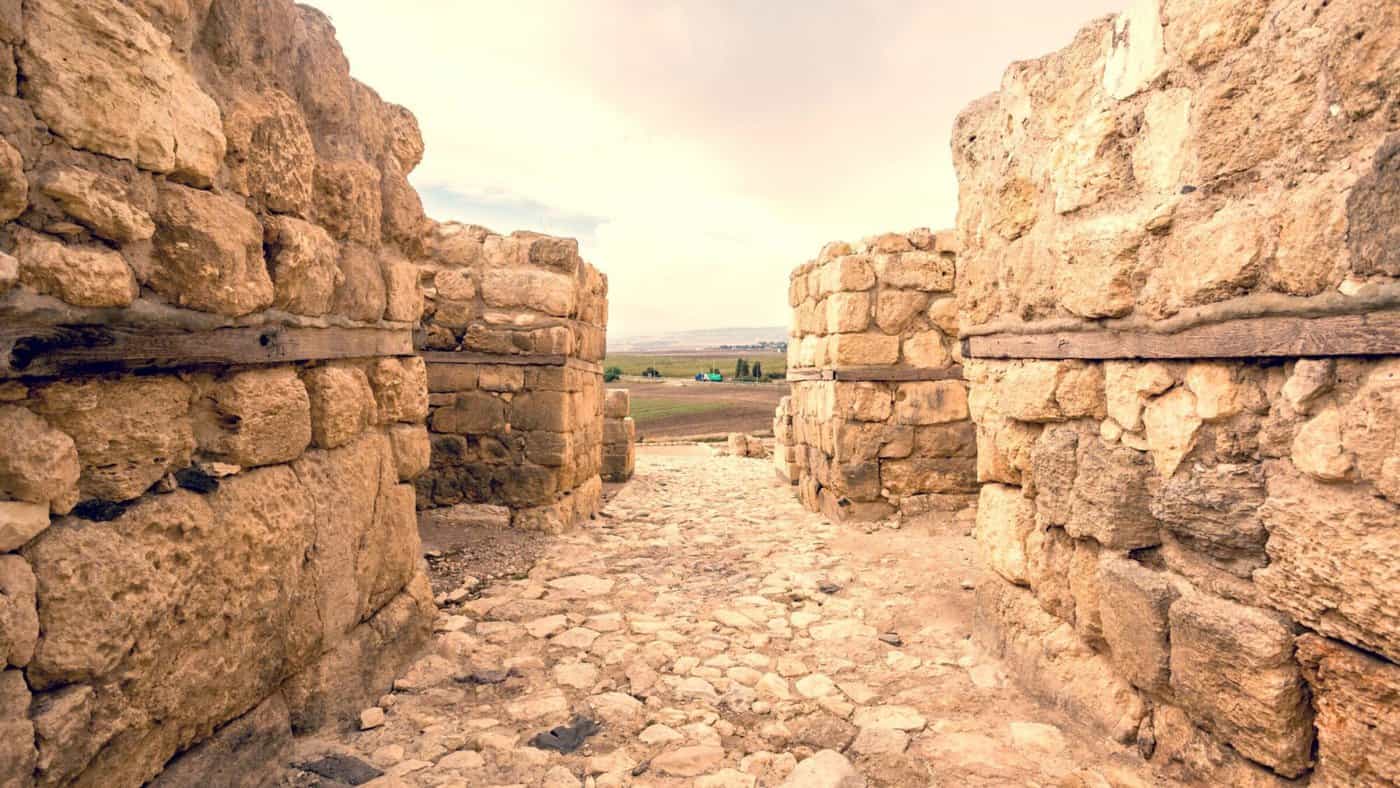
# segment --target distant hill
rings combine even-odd
[[[666,352],[719,349],[723,346],[746,346],[763,344],[786,343],[788,336],[786,326],[714,328],[671,332],[659,334],[622,337],[608,336],[608,348],[610,352]]]

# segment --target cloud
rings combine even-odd
[[[763,2],[747,0],[532,0],[516,3],[397,0],[391,13],[363,0],[311,0],[333,18],[356,76],[418,115],[427,145],[426,159],[412,177],[432,215],[485,224],[501,231],[532,229],[577,236],[585,257],[609,273],[614,336],[713,326],[787,324],[786,274],[830,241],[919,226],[951,227],[957,207],[948,140],[953,117],[970,101],[995,89],[1006,64],[1063,47],[1082,24],[1121,5],[1121,0],[1024,0],[984,3],[922,0]]]

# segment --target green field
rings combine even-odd
[[[749,353],[734,352],[706,354],[609,354],[604,361],[604,367],[618,367],[622,369],[622,374],[640,376],[647,367],[654,367],[666,378],[692,378],[696,373],[708,371],[716,367],[727,379],[733,376],[737,360],[741,357],[752,363],[757,360],[761,365],[764,373],[786,373],[786,355],[774,352],[759,352]]]
[[[724,410],[731,407],[729,403],[721,401],[680,401],[673,399],[634,397],[631,401],[631,409],[630,414],[640,428],[648,427],[663,420]]]

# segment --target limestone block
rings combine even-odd
[[[1247,579],[1252,571],[1265,564],[1264,545],[1268,535],[1259,513],[1259,508],[1265,500],[1265,476],[1262,466],[1252,464],[1224,464],[1208,467],[1195,466],[1165,481],[1159,494],[1150,499],[1151,513],[1183,542],[1215,563]]]
[[[78,482],[81,471],[78,452],[71,437],[56,429],[27,409],[11,405],[0,406],[0,433],[13,439],[0,455],[0,496],[42,505],[57,514],[66,514],[79,501]],[[15,549],[9,543],[23,537],[27,542],[38,522],[23,511],[11,511],[9,515],[21,524],[5,526],[7,533],[0,551]]]
[[[504,308],[526,308],[558,317],[569,317],[575,312],[577,301],[577,295],[574,278],[548,270],[529,268],[489,268],[482,273],[481,286],[481,296],[488,306]]]
[[[23,157],[15,147],[6,141],[0,141],[0,220],[9,221],[20,216],[28,207],[30,185],[24,171]]]
[[[20,786],[32,784],[37,755],[35,747],[34,727],[27,714],[32,697],[21,670],[0,670],[0,784]]]
[[[879,480],[884,489],[894,496],[901,496],[925,493],[972,493],[977,491],[977,483],[975,475],[975,460],[968,458],[915,458],[882,461],[879,465],[880,471]]]
[[[1292,371],[1281,390],[1282,397],[1300,412],[1305,412],[1318,398],[1331,390],[1336,382],[1336,366],[1335,359],[1299,359],[1294,363]]]
[[[610,419],[619,419],[628,417],[630,413],[630,391],[626,389],[607,389],[604,404],[604,417]]]
[[[1179,591],[1166,573],[1154,571],[1131,559],[1105,556],[1099,563],[1100,611],[1103,636],[1110,650],[1110,660],[1121,675],[1136,687],[1156,696],[1169,693],[1170,657],[1168,611],[1179,596]]]
[[[1171,686],[1184,710],[1242,754],[1291,778],[1310,767],[1313,738],[1313,714],[1294,652],[1292,631],[1287,621],[1277,614],[1199,594],[1181,598],[1170,607]]]
[[[1320,484],[1281,465],[1269,469],[1266,501],[1259,511],[1269,534],[1266,549],[1271,562],[1253,576],[1271,605],[1318,632],[1365,648],[1394,661],[1400,661],[1400,565],[1377,557],[1400,555],[1400,508],[1359,486]]]
[[[818,292],[824,295],[830,293],[863,291],[872,288],[876,281],[875,269],[868,256],[847,254],[836,258],[823,258],[831,260],[817,270],[821,278],[821,285]]]
[[[269,88],[259,93],[240,96],[227,107],[224,118],[224,131],[227,138],[227,162],[231,189],[252,198],[267,211],[306,218],[310,216],[317,154],[304,117],[295,101],[280,90]]]
[[[19,281],[41,293],[54,296],[74,306],[87,307],[124,307],[130,305],[138,295],[138,288],[131,270],[120,253],[99,246],[91,247],[65,246],[33,233],[24,233],[19,235]]]
[[[832,364],[838,367],[860,366],[893,365],[898,361],[900,348],[900,337],[869,333],[850,333],[848,334],[837,334],[828,338],[827,348],[828,356]]]
[[[512,401],[509,418],[512,428],[524,430],[545,430],[557,432],[566,432],[575,429],[578,424],[579,415],[572,406],[570,397],[561,392],[526,392]]]
[[[825,324],[825,333],[855,333],[864,331],[869,327],[871,320],[871,295],[865,292],[837,292],[827,297],[824,302],[826,311]]]
[[[392,155],[379,158],[381,170],[381,234],[386,241],[397,244],[403,249],[416,253],[422,246],[422,232],[428,221],[419,195],[408,180],[407,175],[397,160]]]
[[[159,775],[148,784],[152,788],[190,788],[201,785],[223,785],[232,788],[254,788],[277,780],[282,766],[291,757],[293,742],[288,709],[282,694],[276,693],[243,715],[215,730],[211,736],[183,752],[167,765]]]
[[[112,178],[74,166],[59,165],[39,172],[34,184],[40,192],[53,199],[68,215],[100,237],[121,244],[150,239],[155,231],[155,225],[149,214],[129,202],[126,188],[122,183]]]
[[[439,299],[461,302],[468,302],[473,300],[476,296],[477,291],[475,283],[469,272],[458,269],[442,269],[433,274],[433,286]]]
[[[384,316],[385,320],[401,322],[417,322],[421,316],[424,308],[423,297],[418,285],[418,269],[397,254],[386,254],[382,260],[382,274],[384,279],[386,296]]]
[[[72,438],[81,464],[80,488],[82,497],[121,502],[138,497],[163,476],[188,465],[196,442],[190,418],[191,387],[174,377],[162,376],[85,380],[54,383],[37,391],[36,408],[49,422]]]
[[[377,406],[365,372],[357,367],[336,365],[315,368],[305,372],[302,379],[309,399],[312,440],[320,448],[334,448],[347,443],[377,419]]]
[[[1200,362],[1191,364],[1184,376],[1185,385],[1196,398],[1196,413],[1205,421],[1210,422],[1224,420],[1245,411],[1257,411],[1268,408],[1263,393],[1247,374],[1247,369],[1237,364]]]
[[[479,316],[477,306],[474,301],[458,301],[440,298],[434,302],[431,318],[436,327],[442,327],[450,329],[459,329],[467,327]]]
[[[1180,190],[1189,158],[1191,91],[1183,87],[1169,90],[1153,91],[1148,97],[1143,113],[1143,126],[1132,152],[1133,177],[1149,191],[1164,196]]]
[[[987,413],[977,420],[977,458],[978,480],[983,481],[995,481],[1010,484],[1021,484],[1023,471],[1030,467],[1032,448],[1041,432],[1040,426],[1007,419],[995,414]],[[979,392],[974,389],[974,399]]]
[[[313,181],[313,201],[316,207],[316,220],[338,240],[355,242],[373,247],[380,243],[382,218],[381,174],[378,168],[366,162],[352,159],[332,160],[317,159]]]
[[[1141,452],[1121,447],[1109,447],[1096,437],[1081,437],[1078,443],[1077,468],[1066,529],[1069,534],[1077,538],[1090,537],[1107,547],[1118,549],[1133,549],[1152,546],[1160,542],[1159,524],[1149,510],[1151,466]]]
[[[497,392],[513,392],[522,390],[524,387],[525,371],[520,367],[500,365],[502,366],[482,366],[479,372],[477,385],[481,390]]]
[[[1083,641],[1097,648],[1107,648],[1103,633],[1100,598],[1101,589],[1099,578],[1098,567],[1102,551],[1098,543],[1091,539],[1076,540],[1070,559],[1068,580],[1071,594],[1074,600],[1074,629]]]
[[[861,246],[868,251],[881,254],[892,254],[912,251],[916,248],[909,237],[900,233],[886,233],[862,239]]]
[[[331,309],[337,314],[360,321],[379,321],[384,315],[387,304],[387,290],[381,263],[375,253],[364,247],[352,243],[341,246],[338,264],[340,270]]]
[[[1166,68],[1166,55],[1163,29],[1160,17],[1158,0],[1137,0],[1114,20],[1114,29],[1108,45],[1109,50],[1102,81],[1104,89],[1113,98],[1121,100],[1130,97],[1149,86]]]
[[[1035,527],[1034,505],[1031,500],[1024,497],[1019,488],[998,484],[984,484],[980,490],[974,534],[984,563],[1007,581],[1019,585],[1029,585],[1027,569],[1026,537]]]
[[[576,239],[556,237],[535,233],[516,231],[511,235],[521,240],[524,248],[523,255],[525,260],[532,265],[553,269],[568,274],[576,273],[581,262],[578,252],[578,243]]]
[[[1149,398],[1166,392],[1176,382],[1170,371],[1164,364],[1154,362],[1143,364],[1132,362],[1110,361],[1104,363],[1105,386],[1107,415],[1126,431],[1135,432],[1142,428],[1141,416],[1145,403]]]
[[[1096,203],[1114,188],[1118,175],[1115,159],[1100,154],[1119,134],[1114,114],[1105,107],[1087,112],[1052,145],[1051,154],[1056,165],[1050,173],[1050,186],[1054,194],[1053,206],[1056,214],[1067,214]],[[1079,254],[1070,258],[1076,264],[1064,266],[1056,271],[1060,276],[1056,283],[1071,279],[1086,281],[1091,287],[1103,285],[1097,272],[1113,270],[1101,265],[1086,266]],[[1065,287],[1067,304],[1081,305],[1096,296],[1090,294],[1086,300],[1069,294],[1074,288]],[[1070,307],[1073,312],[1089,312],[1084,316],[1098,316],[1092,310]],[[1087,267],[1094,273],[1085,278]]]
[[[36,599],[36,580],[33,572],[24,558],[18,555],[0,555],[0,666],[7,665],[23,668],[32,659],[39,635],[39,623]]]
[[[956,338],[959,334],[957,304],[956,297],[944,297],[933,301],[927,311],[927,316],[930,322],[938,328],[941,332],[950,337]]]
[[[412,422],[422,420],[428,414],[426,364],[420,356],[378,359],[368,368],[368,375],[378,406],[380,422],[387,423],[398,421]]]
[[[447,364],[433,364],[427,366],[427,375],[429,391],[435,393],[467,391],[477,388],[480,367],[473,365]]]
[[[198,186],[209,185],[218,172],[226,151],[219,106],[199,88],[197,81],[174,56],[170,39],[118,0],[75,2],[71,0],[41,0],[25,6],[25,43],[18,53],[26,79],[26,96],[38,117],[71,146],[134,162],[143,169],[172,174]]]
[[[1259,284],[1264,268],[1266,238],[1262,230],[1267,224],[1255,206],[1231,204],[1203,222],[1190,224],[1172,233],[1163,245],[1158,263],[1153,268],[1142,291],[1139,305],[1143,312],[1157,318],[1173,315],[1184,308],[1224,301]]]
[[[905,288],[928,292],[951,292],[954,284],[955,265],[952,259],[938,253],[912,251],[903,253],[875,255],[874,262],[879,281],[884,287]]]
[[[1292,462],[1299,470],[1320,481],[1329,482],[1343,481],[1352,476],[1355,457],[1344,448],[1342,438],[1343,420],[1341,412],[1337,407],[1328,407],[1303,424],[1292,443]]]
[[[918,291],[882,289],[879,293],[876,303],[875,315],[877,324],[882,331],[889,334],[898,334],[904,331],[913,317],[924,310],[928,302],[928,295]]]
[[[1102,370],[1098,366],[1074,362],[1025,361],[1011,364],[996,387],[994,398],[996,408],[1010,418],[1028,422],[1056,421],[1083,416],[1103,417],[1104,402]]]
[[[603,425],[603,443],[612,445],[634,443],[636,435],[635,421],[629,417],[624,419],[607,419]],[[743,456],[752,456],[746,446]]]
[[[1391,359],[1380,363],[1366,375],[1357,393],[1344,407],[1341,433],[1343,449],[1355,456],[1356,473],[1363,479],[1372,483],[1393,501],[1400,503],[1396,485],[1400,480],[1395,467],[1400,455],[1400,361]]]
[[[1153,708],[1149,733],[1154,744],[1152,762],[1166,776],[1190,785],[1217,785],[1244,788],[1288,788],[1299,783],[1283,778],[1239,754],[1215,736],[1202,730],[1180,707],[1158,702]]]
[[[1311,784],[1320,786],[1383,785],[1400,775],[1400,753],[1393,745],[1400,737],[1400,667],[1337,642],[1310,633],[1297,639],[1297,655],[1311,689],[1317,713],[1318,760]]]
[[[1062,620],[1073,622],[1075,610],[1075,600],[1069,580],[1075,542],[1062,528],[1045,526],[1038,522],[1027,535],[1025,542],[1026,564],[1026,578],[1044,610]]]
[[[884,422],[889,419],[893,411],[892,393],[889,387],[878,383],[863,382],[828,384],[835,393],[835,408],[833,416],[840,419],[849,419],[865,422]]]
[[[436,408],[431,414],[430,425],[433,432],[452,433],[466,435],[502,433],[508,431],[507,404],[503,399],[484,392],[464,392],[456,397],[453,406]]]
[[[969,421],[964,421],[919,427],[914,429],[893,427],[886,428],[886,444],[881,450],[881,457],[895,457],[895,449],[891,448],[902,442],[902,437],[912,431],[914,437],[910,453],[926,457],[976,457],[976,427]]]
[[[937,424],[968,419],[969,415],[966,385],[960,381],[920,381],[899,384],[895,394],[894,413],[897,423],[908,425],[924,425]]]
[[[314,316],[324,315],[331,310],[337,288],[341,283],[342,275],[339,263],[340,249],[323,228],[292,217],[276,216],[267,219],[264,235],[274,287],[273,307],[293,313]]]
[[[222,461],[246,467],[287,462],[301,456],[313,438],[311,402],[306,387],[291,367],[278,367],[237,372],[210,385],[198,401],[194,413],[194,431],[201,451]],[[350,427],[342,422],[331,429],[344,435]]]
[[[453,222],[434,224],[428,239],[429,254],[435,260],[448,265],[462,267],[474,265],[483,258],[483,235],[476,232],[479,228],[473,228]]]
[[[46,528],[50,522],[50,509],[48,503],[31,503],[20,501],[0,501],[0,553],[17,550]]]
[[[1245,44],[1258,30],[1268,5],[1266,0],[1242,0],[1225,4],[1202,0],[1168,0],[1164,5],[1165,39],[1166,48],[1170,57],[1180,59],[1198,69],[1208,66],[1231,51]]]
[[[399,481],[408,481],[426,471],[430,465],[431,453],[429,435],[426,427],[418,424],[393,424],[388,429],[395,469]]]
[[[174,303],[197,310],[233,316],[240,316],[266,308],[274,302],[274,288],[263,259],[263,228],[255,216],[232,199],[212,193],[164,183],[160,188],[154,239],[154,259],[148,271],[138,271],[145,283]]]
[[[944,345],[942,336],[936,331],[925,331],[913,335],[904,340],[902,348],[903,362],[911,366],[923,368],[939,368],[948,366],[953,359]]]
[[[1187,454],[1195,448],[1202,420],[1196,411],[1196,399],[1188,389],[1178,387],[1148,402],[1143,414],[1143,422],[1148,446],[1156,469],[1163,478],[1171,478]]]
[[[854,254],[854,249],[849,243],[841,241],[833,241],[825,244],[818,255],[817,262],[827,262],[842,257]]]
[[[1078,465],[1079,430],[1066,424],[1046,427],[1034,441],[1030,450],[1029,468],[1034,485],[1034,494],[1037,521],[1041,524],[1063,525],[1069,520]]]

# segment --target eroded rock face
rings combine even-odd
[[[1400,694],[1400,667],[1329,639],[1308,633],[1297,640],[1298,658],[1311,689],[1317,713],[1318,743],[1318,764],[1312,780],[1323,785],[1382,783],[1400,771],[1399,756],[1389,744],[1400,732],[1400,710],[1394,701]]]
[[[144,282],[175,303],[202,311],[238,316],[266,308],[274,302],[274,288],[263,257],[263,229],[256,217],[236,202],[207,192],[175,185],[161,187],[154,244],[155,254],[150,269],[141,273]]]

